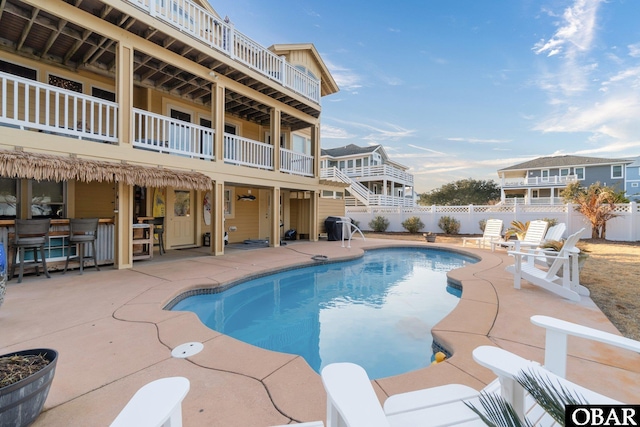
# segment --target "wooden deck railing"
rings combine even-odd
[[[280,57],[235,29],[234,25],[219,18],[190,0],[127,0],[152,16],[163,21],[209,46],[226,54],[232,59],[241,63],[316,103],[320,103],[320,80],[287,63],[284,57]]]
[[[0,123],[23,129],[33,129],[53,134],[68,136],[100,142],[118,143],[117,128],[118,104],[87,95],[5,73],[0,71]]]

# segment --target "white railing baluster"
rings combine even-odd
[[[210,160],[214,158],[212,142],[214,133],[213,129],[164,116],[138,109],[133,109],[134,127],[135,131],[133,146],[138,148],[195,158]]]
[[[118,142],[115,132],[105,132],[102,126],[96,128],[96,108],[91,107],[97,105],[97,111],[102,113],[102,109],[113,113],[109,117],[117,117],[118,104],[42,83],[5,73],[0,73],[0,78],[3,82],[0,95],[3,100],[3,110],[0,122],[50,133],[79,138],[88,138],[96,141],[107,142]],[[11,90],[13,94],[12,104],[7,102]],[[112,125],[114,131],[118,126]]]

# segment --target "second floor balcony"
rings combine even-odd
[[[87,143],[101,143],[119,145],[121,140],[118,130],[119,104],[69,90],[0,72],[0,125],[83,140]],[[131,139],[133,148],[158,152],[205,161],[214,161],[218,155],[225,163],[274,171],[274,146],[269,144],[225,133],[222,153],[215,153],[214,141],[215,133],[214,129],[175,119],[140,109],[135,108],[130,112],[133,134]],[[278,147],[280,156],[279,170],[284,173],[314,177],[314,157]]]
[[[501,180],[501,188],[523,188],[540,187],[565,186],[570,183],[578,181],[577,175],[566,175],[564,176],[534,177],[524,178],[526,177],[518,178],[505,178]]]
[[[413,186],[414,180],[413,175],[403,170],[387,165],[377,165],[373,166],[369,166],[346,168],[340,170],[349,177],[361,181],[378,181],[387,180],[408,186]]]
[[[320,103],[321,91],[321,84],[319,79],[310,75],[304,71],[287,62],[285,58],[278,56],[271,51],[237,30],[233,24],[219,18],[190,0],[125,0],[146,12],[152,17],[160,20],[184,33],[188,34],[200,43],[227,55],[232,59],[242,64],[304,97],[316,103]]]

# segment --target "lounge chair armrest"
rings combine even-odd
[[[640,342],[618,335],[592,328],[547,316],[539,315],[535,315],[531,317],[531,322],[535,325],[546,328],[545,358],[545,366],[550,370],[560,376],[564,377],[566,373],[567,343],[567,336],[570,335],[604,343],[625,349],[640,353]]]
[[[536,250],[529,251],[508,251],[507,254],[518,257],[529,256],[539,256],[552,257],[555,259],[568,259],[568,256],[562,255],[558,252],[554,251]]]
[[[331,426],[338,425],[353,425],[373,427],[389,427],[386,417],[365,370],[357,364],[343,362],[329,364],[321,370],[321,377],[327,396],[327,425]]]
[[[569,381],[541,366],[536,362],[527,360],[500,348],[489,346],[480,346],[473,351],[473,357],[476,362],[492,370],[500,379],[502,396],[509,401],[520,415],[526,413],[524,391],[515,379],[524,372],[543,378],[558,389],[563,388],[574,394],[583,398],[590,404],[614,404],[619,402]]]
[[[158,426],[167,425],[178,426],[182,425],[182,402],[191,387],[188,379],[183,377],[170,377],[153,381],[140,388],[134,395],[109,427],[150,426]]]

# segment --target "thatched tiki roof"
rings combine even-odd
[[[190,171],[185,171],[163,168],[85,159],[74,157],[66,157],[21,151],[0,151],[0,176],[12,178],[25,178],[39,180],[65,181],[74,180],[85,182],[97,181],[102,182],[122,182],[128,185],[135,185],[147,187],[172,187],[206,191],[211,188],[211,179],[202,173]]]

